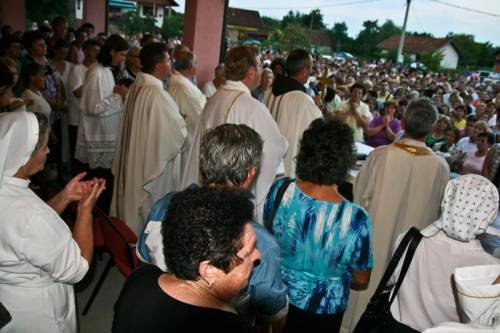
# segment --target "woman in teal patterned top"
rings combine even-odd
[[[348,172],[354,161],[354,139],[350,127],[336,120],[316,119],[303,134],[296,160],[297,166],[296,171],[297,179],[290,184],[284,194],[272,224],[272,230],[281,248],[281,268],[283,280],[289,288],[290,306],[287,324],[283,332],[338,332],[349,297],[349,288],[357,290],[365,289],[368,284],[373,263],[371,225],[370,217],[363,208],[346,200],[338,191],[338,186],[344,182]],[[285,179],[279,179],[272,186],[265,203],[264,220],[268,219],[273,208],[276,196]]]

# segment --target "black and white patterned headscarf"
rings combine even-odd
[[[448,237],[461,241],[467,242],[476,238],[476,236],[486,232],[496,235],[500,235],[500,230],[489,226],[495,219],[498,213],[499,197],[497,188],[487,179],[479,175],[472,174],[468,174],[449,181],[446,188],[441,206],[442,210],[442,214],[440,218],[431,225],[423,230],[422,233],[426,238],[434,235],[442,229]]]

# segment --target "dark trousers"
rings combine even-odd
[[[344,312],[328,315],[321,315],[305,311],[290,304],[289,306],[289,310],[286,324],[283,330],[283,333],[296,333],[312,332],[319,333],[323,332],[334,333],[339,333]]]

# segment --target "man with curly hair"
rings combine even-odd
[[[199,163],[200,167],[199,171],[201,186],[212,188],[228,188],[238,191],[249,191],[255,179],[259,173],[263,150],[263,141],[257,132],[245,125],[224,124],[206,132],[202,139],[200,150]],[[252,225],[255,230],[257,239],[257,247],[261,254],[259,263],[253,270],[247,288],[236,300],[235,305],[241,313],[249,317],[255,317],[263,324],[271,323],[275,332],[279,332],[284,323],[288,309],[287,289],[281,279],[280,266],[280,249],[273,237],[260,224],[256,223],[254,218]],[[152,263],[164,270],[168,269],[164,260],[161,229],[162,224],[168,223],[167,209],[171,198],[177,192],[171,192],[166,195],[155,204],[150,212],[147,223],[139,239],[137,246],[138,255],[143,261]],[[190,187],[197,187],[192,183]]]

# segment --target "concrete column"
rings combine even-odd
[[[191,48],[197,57],[197,81],[200,87],[206,82],[213,79],[215,66],[218,66],[221,43],[221,39],[223,24],[225,0],[186,0],[185,7],[183,42]]]
[[[83,0],[83,22],[88,22],[92,23],[95,27],[95,37],[98,33],[106,31],[106,22],[107,4],[107,0]]]
[[[13,29],[13,31],[19,30],[24,31],[26,30],[25,21],[25,0],[1,0],[1,6],[2,24],[10,25]]]

